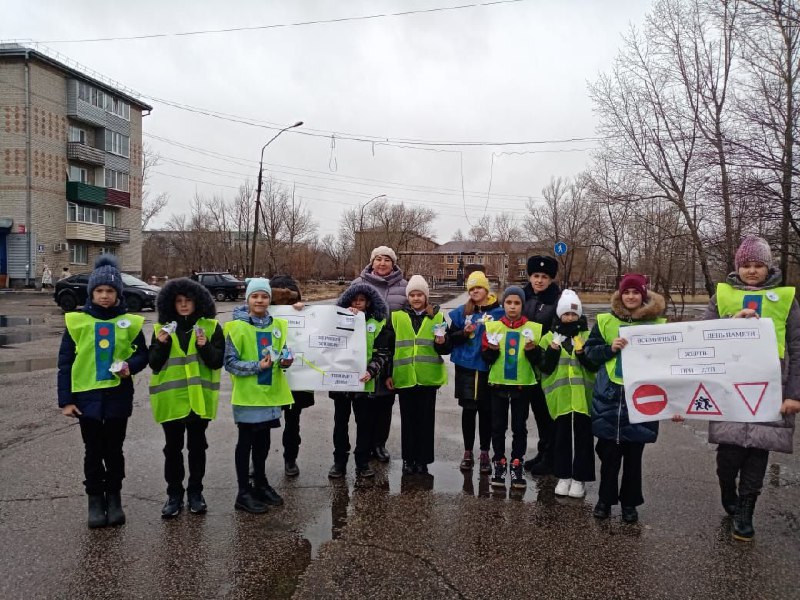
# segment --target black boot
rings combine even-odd
[[[118,492],[109,492],[106,494],[108,523],[109,526],[116,526],[124,524],[126,521],[126,517],[121,504],[121,494]]]
[[[258,500],[268,506],[280,506],[284,504],[283,498],[266,482],[256,484],[253,489],[253,496]]]
[[[255,514],[261,514],[267,512],[268,508],[266,504],[255,497],[250,489],[239,492],[236,498],[235,505],[236,509]]]
[[[755,533],[753,526],[753,514],[757,496],[755,495],[750,495],[746,496],[739,496],[736,506],[736,512],[733,519],[732,535],[734,539],[742,541],[752,541]]]
[[[328,473],[328,478],[333,479],[338,479],[344,477],[346,473],[346,464],[338,461],[335,461],[330,469]]]
[[[169,519],[179,515],[183,507],[183,494],[172,493],[168,495],[168,498],[161,511],[162,518]]]
[[[207,505],[205,500],[201,492],[188,492],[188,503],[191,514],[205,514],[207,511]]]
[[[88,528],[98,528],[105,527],[108,523],[106,511],[107,509],[105,495],[101,494],[93,494],[88,496]]]
[[[374,455],[377,460],[382,463],[388,463],[391,459],[390,455],[385,447],[386,446],[377,446],[374,450]]]
[[[731,516],[735,515],[738,498],[735,483],[732,484],[720,482],[721,496],[721,503],[726,513]]]

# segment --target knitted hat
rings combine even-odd
[[[386,256],[390,258],[394,264],[397,262],[397,258],[396,254],[393,249],[387,246],[379,246],[372,250],[370,258],[370,263],[378,256]]]
[[[247,284],[245,299],[249,301],[249,296],[256,291],[265,291],[271,298],[272,294],[270,280],[265,278],[247,278],[245,281]]]
[[[118,297],[121,297],[123,288],[121,276],[116,259],[110,254],[103,254],[96,259],[94,269],[90,275],[88,282],[87,291],[89,299],[91,299],[93,290],[98,286],[105,285],[112,287],[116,292]]]
[[[513,285],[506,288],[503,293],[502,300],[503,304],[507,298],[512,295],[519,296],[524,305],[525,299],[525,293],[523,289],[518,286]]]
[[[406,287],[406,297],[413,291],[418,291],[424,293],[426,298],[430,296],[428,283],[426,281],[421,275],[413,275],[409,280]]]
[[[466,282],[466,287],[467,291],[468,291],[476,287],[480,287],[490,291],[490,283],[484,272],[480,271],[476,271],[470,274]]]
[[[641,294],[643,302],[647,300],[647,281],[645,275],[634,273],[628,273],[621,278],[618,288],[621,295],[626,289],[634,289]]]
[[[575,313],[578,317],[582,316],[582,305],[581,301],[575,292],[570,289],[564,289],[557,304],[556,313],[559,318],[564,314],[570,312]]]
[[[768,242],[759,236],[751,235],[747,235],[741,243],[735,254],[735,266],[737,270],[744,264],[748,262],[758,262],[763,264],[769,268],[772,264],[772,254]]]
[[[549,275],[553,280],[556,276],[558,271],[558,262],[553,257],[542,255],[535,255],[528,258],[527,263],[527,272],[529,276],[535,273],[543,273]]]

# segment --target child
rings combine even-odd
[[[489,453],[491,438],[491,404],[488,381],[489,367],[481,357],[481,343],[484,328],[483,321],[502,317],[504,313],[495,295],[491,294],[489,281],[483,271],[473,271],[465,282],[470,297],[466,304],[460,306],[449,313],[451,323],[447,331],[453,347],[450,359],[455,364],[455,395],[462,410],[462,429],[465,453],[460,465],[461,470],[471,470],[474,464],[473,448],[475,439],[476,417],[478,418],[480,451],[479,464],[480,473],[491,473],[491,464]]]
[[[58,404],[65,416],[78,418],[85,449],[84,465],[85,489],[88,496],[88,527],[93,528],[122,525],[125,521],[120,492],[125,473],[123,449],[128,419],[132,413],[134,390],[132,376],[147,366],[147,345],[141,330],[145,319],[138,315],[128,314],[122,294],[122,278],[114,258],[107,254],[99,257],[88,280],[86,304],[81,311],[65,314],[66,327],[60,347],[58,361]]]
[[[247,279],[246,298],[247,305],[234,309],[233,320],[225,324],[225,368],[230,373],[233,384],[232,399],[234,421],[239,429],[235,455],[235,463],[239,490],[234,507],[252,513],[265,513],[268,506],[280,506],[284,501],[268,483],[265,466],[270,444],[270,429],[279,426],[281,407],[293,403],[292,395],[282,369],[288,368],[294,362],[291,353],[286,345],[288,324],[285,320],[271,317],[268,313],[272,292],[269,280],[261,278]],[[253,485],[250,484],[249,469],[251,458],[253,466]]]
[[[284,450],[284,472],[287,477],[298,477],[300,472],[297,463],[301,441],[300,432],[300,419],[303,409],[309,408],[314,405],[314,391],[292,391],[293,403],[284,407],[284,429],[282,437],[282,442]],[[277,275],[270,279],[272,290],[272,306],[291,305],[297,310],[302,310],[304,305],[298,284],[295,279],[288,275]]]
[[[795,415],[800,411],[800,311],[793,287],[780,287],[781,275],[780,270],[772,266],[772,255],[768,244],[762,237],[748,236],[742,242],[735,255],[736,271],[730,274],[725,283],[719,283],[715,294],[709,302],[704,318],[713,319],[722,317],[745,318],[769,317],[774,321],[782,370],[783,400],[781,408],[783,419],[777,422],[757,423],[713,422],[709,423],[709,442],[717,444],[717,470],[723,506],[728,514],[734,515],[732,533],[734,540],[750,541],[754,538],[753,514],[756,501],[761,490],[768,462],[770,450],[788,453],[792,452]]]
[[[527,447],[527,431],[526,426],[529,402],[529,388],[537,382],[534,367],[539,361],[541,352],[537,344],[541,337],[541,325],[528,320],[522,313],[525,297],[523,289],[517,286],[509,286],[502,295],[504,314],[499,320],[488,322],[482,339],[482,357],[490,367],[488,378],[491,394],[492,418],[492,437],[494,473],[491,482],[492,487],[505,489],[505,480],[508,467],[505,455],[505,437],[508,426],[509,406],[511,410],[512,445],[510,472],[512,488],[523,489],[527,487],[523,472],[524,458]],[[524,350],[524,360],[520,353],[520,347]]]
[[[365,390],[361,392],[329,392],[335,406],[333,435],[334,453],[334,463],[328,474],[329,478],[340,478],[345,475],[350,445],[348,433],[351,407],[356,419],[356,441],[354,454],[357,478],[373,477],[374,473],[369,466],[370,451],[376,446],[373,437],[376,406],[372,394],[375,390],[375,379],[385,378],[385,370],[390,362],[394,345],[394,335],[392,329],[387,324],[388,309],[379,292],[369,284],[352,284],[342,295],[337,302],[337,306],[350,309],[353,314],[364,313],[366,321],[367,353],[367,372],[359,379],[365,383]]]
[[[188,452],[189,479],[186,491],[190,513],[203,515],[208,509],[202,493],[206,462],[206,430],[210,421],[216,417],[220,380],[220,370],[224,361],[225,341],[221,327],[215,319],[216,309],[210,293],[205,287],[188,278],[171,279],[161,290],[157,299],[158,321],[155,325],[149,352],[149,364],[153,372],[150,382],[150,398],[154,419],[162,425],[165,437],[164,456],[164,474],[167,485],[167,500],[161,511],[163,519],[177,516],[182,511],[184,491],[183,482],[185,473],[183,459],[184,433]]]
[[[556,316],[552,330],[543,336],[540,346],[545,352],[539,369],[544,376],[542,383],[550,415],[554,420],[553,452],[554,456],[554,473],[559,479],[555,489],[555,495],[583,498],[585,494],[585,481],[595,481],[592,426],[589,405],[596,367],[588,362],[583,348],[588,337],[588,326],[582,311],[581,301],[574,291],[567,289],[562,292],[556,308]]]
[[[665,323],[665,319],[660,317],[665,306],[663,296],[648,290],[645,275],[632,273],[624,275],[611,299],[612,312],[599,314],[585,346],[585,352],[589,362],[600,368],[594,384],[592,406],[592,426],[594,435],[598,438],[596,451],[601,463],[601,477],[598,501],[592,514],[602,520],[610,516],[611,507],[621,501],[623,522],[630,523],[638,521],[637,506],[643,504],[642,487],[642,456],[645,444],[655,442],[658,434],[658,422],[630,423],[624,393],[621,361],[618,353],[627,345],[627,341],[619,336],[619,328],[627,325]],[[622,468],[622,482],[618,483],[620,470]]]
[[[434,438],[436,395],[439,387],[447,383],[447,372],[441,355],[449,352],[444,318],[438,307],[428,303],[429,286],[421,275],[413,275],[405,288],[408,302],[404,309],[392,311],[392,327],[395,333],[395,344],[392,375],[387,381],[387,387],[398,390],[401,414],[401,442],[404,474],[428,474],[428,465],[434,461]]]

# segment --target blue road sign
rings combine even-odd
[[[554,251],[557,256],[561,256],[567,253],[567,244],[564,242],[557,242],[554,247]]]

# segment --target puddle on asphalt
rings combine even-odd
[[[337,539],[345,528],[352,510],[352,494],[367,495],[371,494],[388,495],[433,493],[431,494],[478,496],[488,502],[504,501],[533,503],[538,502],[568,504],[582,504],[584,499],[557,499],[554,494],[555,479],[545,478],[541,483],[526,476],[527,489],[521,491],[510,490],[507,484],[505,489],[497,491],[490,488],[490,474],[480,475],[476,466],[471,472],[462,472],[455,462],[436,462],[429,466],[430,475],[402,475],[402,462],[394,459],[388,469],[378,465],[375,478],[356,483],[351,472],[343,479],[330,481],[330,504],[325,506],[301,533],[311,543],[312,560],[316,559],[321,545],[328,541]]]
[[[38,358],[5,362],[0,362],[0,374],[23,373],[55,368],[57,365],[57,357],[49,357],[47,358]]]

